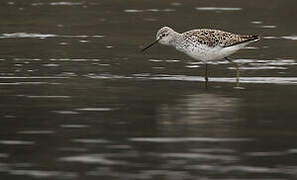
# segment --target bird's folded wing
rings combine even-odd
[[[185,32],[184,34],[187,39],[185,40],[193,42],[194,44],[198,44],[198,43],[206,45],[210,47],[214,47],[218,46],[223,47],[227,47],[247,42],[252,41],[259,39],[259,35],[242,35],[234,34],[232,33],[219,30],[207,29],[196,29],[198,30],[193,30]]]

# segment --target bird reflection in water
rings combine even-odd
[[[167,128],[169,124],[170,125],[174,126],[178,124],[178,128],[184,126],[188,128],[195,127],[217,127],[228,126],[240,120],[238,110],[240,103],[240,99],[232,97],[228,97],[215,94],[193,94],[191,95],[186,95],[184,99],[179,100],[177,104],[164,104],[159,107],[158,111],[158,121],[156,121],[162,125],[166,125]]]

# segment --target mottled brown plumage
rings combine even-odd
[[[232,33],[219,30],[209,29],[196,29],[198,30],[193,30],[182,33],[187,40],[193,41],[193,43],[198,43],[206,45],[210,47],[220,46],[223,47],[227,47],[253,40],[257,39],[260,37],[257,35],[244,35],[234,34]]]

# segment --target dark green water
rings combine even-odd
[[[297,4],[296,0],[222,1],[138,1],[134,0],[124,1],[115,0],[91,1],[12,1],[0,1],[0,179],[28,180],[35,179],[71,179],[75,180],[98,179],[178,179],[297,179],[297,173],[297,110],[297,58],[296,47],[297,39],[296,8]],[[205,66],[170,48],[158,45],[144,53],[138,51],[154,39],[156,31],[165,24],[180,32],[196,28],[216,28],[243,34],[262,34],[262,40],[235,54],[232,58],[241,63],[241,89],[235,89],[234,67],[226,61],[213,62],[210,66],[210,79],[209,88],[205,89],[202,75]]]

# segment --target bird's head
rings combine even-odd
[[[175,31],[169,27],[163,27],[157,32],[156,37],[156,41],[157,41],[161,44],[169,46],[170,44],[171,46],[172,39],[173,41]]]
[[[169,46],[174,38],[174,36],[176,32],[172,29],[169,27],[163,27],[159,30],[158,31],[156,35],[156,40],[140,51],[145,51],[147,49],[151,47],[158,42],[161,44]]]

